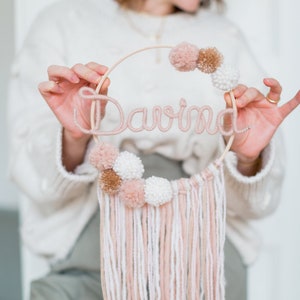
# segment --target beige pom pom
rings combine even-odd
[[[199,54],[197,62],[197,68],[201,71],[208,74],[213,73],[217,70],[218,67],[222,64],[223,60],[223,56],[215,47],[211,47],[209,48],[203,48],[199,50]]]
[[[105,169],[101,174],[99,181],[100,186],[103,191],[108,194],[114,194],[119,191],[120,186],[122,182],[121,178],[117,175],[115,171],[111,169]]]

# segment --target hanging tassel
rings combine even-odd
[[[158,207],[147,205],[134,209],[126,207],[117,195],[110,196],[98,190],[101,214],[101,279],[104,298],[111,300],[127,299],[132,300],[140,299],[145,300],[193,299],[198,300],[225,300],[224,277],[225,210],[226,206],[223,173],[222,165],[212,164],[200,174],[187,179],[182,179],[171,182],[173,194],[172,201]]]

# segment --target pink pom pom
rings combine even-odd
[[[194,45],[190,44],[186,42],[182,42],[176,46],[170,51],[169,58],[171,64],[179,71],[187,72],[188,71],[193,71],[197,66],[197,62],[199,54],[199,49]]]
[[[144,191],[144,180],[140,179],[132,179],[134,180],[129,180],[123,181],[121,185],[119,194],[120,200],[122,200],[127,207],[133,208],[137,208],[141,207],[145,204]]]
[[[119,153],[118,149],[113,146],[113,145],[106,143],[100,143],[94,147],[90,153],[89,158],[89,162],[99,170],[101,171],[103,170],[112,168],[113,165]]]

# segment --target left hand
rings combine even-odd
[[[280,107],[276,104],[269,102],[267,98],[277,101],[279,101],[282,89],[278,81],[271,78],[267,78],[262,82],[270,88],[269,92],[266,96],[256,89],[247,87],[244,85],[238,85],[233,91],[234,97],[235,95],[238,113],[237,122],[237,128],[240,129],[247,127],[251,128],[244,133],[236,134],[234,140],[231,150],[235,152],[239,161],[249,164],[257,159],[262,151],[269,143],[272,137],[281,123],[300,103],[300,91],[290,100]],[[224,97],[228,107],[231,106],[231,102],[229,94],[227,92]]]

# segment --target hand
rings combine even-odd
[[[53,65],[48,68],[48,73],[49,81],[40,83],[39,90],[45,100],[63,127],[63,138],[62,143],[63,147],[62,152],[62,162],[68,172],[73,172],[77,166],[83,162],[84,157],[86,150],[86,146],[91,136],[85,134],[75,125],[73,115],[75,106],[77,110],[77,120],[84,128],[90,128],[90,115],[91,101],[81,99],[78,94],[79,89],[84,86],[95,88],[100,81],[103,75],[107,71],[107,67],[91,62],[85,65],[81,64],[77,64],[71,68]],[[101,88],[100,93],[106,95],[109,84],[109,79],[106,79]],[[106,102],[102,101],[101,105],[102,118],[104,115]]]
[[[81,132],[74,123],[73,116],[74,107],[76,107],[78,114],[78,121],[84,128],[90,128],[90,113],[91,101],[81,99],[78,94],[79,89],[84,86],[95,88],[101,79],[103,75],[107,70],[107,67],[98,64],[94,62],[91,62],[85,65],[81,64],[77,64],[70,68],[62,66],[53,65],[48,68],[48,73],[49,81],[40,83],[38,88],[43,97],[64,128],[64,133],[69,137],[75,139],[87,138],[84,133]],[[107,94],[109,83],[109,79],[106,79],[100,90],[100,94]],[[103,100],[101,106],[102,118],[104,115],[106,102],[105,104]]]
[[[254,88],[249,88],[243,85],[238,85],[233,91],[234,97],[235,95],[238,113],[237,124],[238,129],[249,127],[251,128],[244,133],[235,135],[235,139],[231,148],[237,155],[239,161],[248,164],[256,161],[262,151],[269,143],[272,137],[281,123],[300,103],[300,92],[299,90],[295,97],[280,107],[275,104],[269,102],[263,94]],[[279,100],[282,89],[278,81],[274,79],[268,78],[264,80],[264,84],[270,88],[270,90],[267,96],[271,99],[275,100]],[[231,101],[228,93],[224,95],[227,106],[230,106]]]

